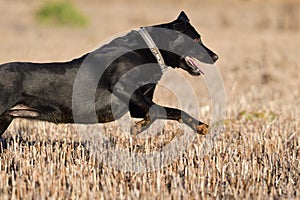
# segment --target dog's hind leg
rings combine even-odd
[[[13,119],[13,117],[9,116],[2,116],[4,115],[0,116],[0,138],[3,133],[4,133],[11,123]]]
[[[6,115],[4,113],[5,109],[6,110],[5,108],[3,109],[2,110],[0,106],[1,111],[0,109],[0,139],[1,137],[1,136],[6,130],[9,126],[14,118],[12,116]]]
[[[3,99],[0,99],[0,139],[1,137],[1,136],[6,130],[9,126],[14,118],[13,116],[6,115],[4,114],[6,110],[10,110],[8,109],[14,104],[12,103],[9,104],[7,99],[1,98]],[[8,96],[3,94],[3,93],[5,93],[0,90],[2,94],[0,95],[4,95],[2,97]],[[1,108],[1,105],[5,105],[6,106],[2,106]],[[1,86],[0,88],[1,90]]]

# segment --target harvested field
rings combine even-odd
[[[222,131],[216,139],[212,149],[204,155],[202,151],[202,145],[207,136],[196,136],[195,140],[169,164],[157,170],[140,173],[131,171],[127,172],[115,168],[113,163],[99,159],[87,146],[94,144],[100,147],[100,154],[107,148],[124,148],[132,153],[160,151],[162,147],[183,135],[176,122],[168,122],[162,133],[148,139],[136,139],[120,131],[115,123],[87,126],[60,125],[26,120],[15,120],[1,139],[0,148],[0,199],[300,199],[300,66],[299,57],[300,35],[300,2],[296,0],[271,0],[267,1],[249,0],[210,1],[206,0],[146,1],[129,0],[125,1],[101,1],[91,0],[83,1],[77,0],[72,2],[90,19],[88,26],[82,27],[47,26],[39,24],[34,15],[42,2],[33,0],[24,1],[20,0],[9,1],[0,0],[0,63],[19,61],[41,62],[70,60],[94,49],[103,41],[117,34],[137,27],[171,21],[184,9],[189,16],[192,23],[200,33],[207,46],[217,52],[220,58],[216,64],[222,76],[226,95],[226,117]],[[198,99],[196,107],[200,107],[199,119],[209,122],[211,115],[211,104],[209,95],[202,77],[191,77],[183,71],[182,76],[191,84]],[[155,96],[157,102],[170,106],[178,106],[178,99],[164,87],[159,87]],[[101,133],[104,137],[96,141],[93,137],[93,133]],[[177,84],[177,80],[167,79],[168,84]]]

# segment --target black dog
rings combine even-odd
[[[14,118],[24,118],[42,120],[57,123],[82,123],[86,124],[110,122],[119,118],[129,111],[131,116],[135,118],[143,118],[143,120],[137,123],[133,130],[138,131],[145,130],[155,119],[170,119],[185,123],[200,134],[206,134],[209,126],[195,119],[183,111],[177,109],[159,106],[152,101],[155,88],[162,75],[164,70],[161,66],[169,66],[182,69],[193,75],[198,75],[202,73],[195,61],[194,57],[198,57],[200,61],[212,64],[218,59],[217,55],[204,46],[198,33],[190,23],[185,13],[181,12],[178,18],[174,22],[144,28],[156,45],[158,45],[158,49],[149,48],[139,31],[131,31],[127,35],[115,39],[97,50],[69,62],[57,63],[40,63],[16,62],[0,65],[0,136],[4,133]],[[136,66],[152,63],[152,68],[140,68]],[[194,43],[186,48],[187,37]],[[132,69],[132,76],[121,78]],[[184,51],[184,56],[173,52]],[[169,49],[160,49],[162,43]],[[84,68],[82,77],[77,75]],[[79,91],[73,89],[77,83]],[[119,100],[112,102],[112,96]],[[138,48],[140,43],[146,48]],[[110,63],[107,67],[101,63]],[[96,87],[91,86],[96,82]],[[198,52],[199,47],[203,50]]]

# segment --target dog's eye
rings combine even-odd
[[[181,32],[182,32],[186,31],[187,27],[187,26],[186,22],[180,22],[173,25],[174,30]]]
[[[194,41],[198,43],[202,43],[201,38],[198,38],[194,39]]]

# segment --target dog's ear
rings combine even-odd
[[[187,26],[186,22],[182,21],[178,23],[176,23],[173,25],[173,29],[180,32],[185,32],[187,28]]]
[[[181,12],[178,17],[177,20],[185,22],[189,22],[190,21],[188,17],[187,16],[184,11],[181,11]]]

